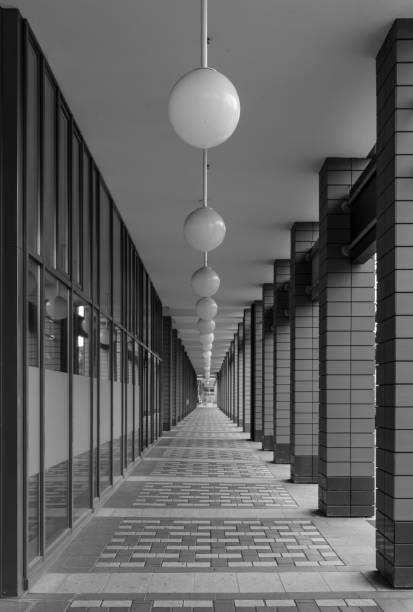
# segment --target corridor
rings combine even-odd
[[[166,431],[135,466],[114,494],[75,537],[66,550],[21,600],[1,600],[0,610],[47,612],[110,610],[134,612],[165,612],[178,608],[183,612],[233,612],[239,608],[244,612],[296,610],[302,612],[353,610],[382,610],[394,612],[413,610],[413,591],[393,591],[378,575],[374,568],[374,522],[364,519],[325,518],[317,513],[317,485],[289,483],[290,466],[273,464],[271,452],[265,452],[234,424],[214,405],[198,407],[170,431]]]

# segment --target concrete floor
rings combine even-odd
[[[119,610],[131,612],[168,612],[177,608],[182,612],[233,612],[240,607],[243,612],[296,610],[302,612],[353,610],[413,611],[413,590],[393,591],[375,571],[374,548],[375,532],[371,520],[327,518],[317,514],[317,486],[289,483],[289,466],[272,464],[272,453],[264,452],[214,406],[198,408],[170,432],[166,432],[104,506],[94,516],[45,575],[18,601],[0,601],[0,611],[62,612],[66,610]]]

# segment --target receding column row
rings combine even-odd
[[[319,510],[329,516],[357,517],[374,515],[374,426],[377,422],[377,492],[376,499],[377,569],[396,587],[413,587],[413,228],[413,131],[411,119],[413,107],[413,19],[395,21],[377,57],[377,140],[373,160],[353,158],[327,158],[320,172],[319,223],[299,222],[292,226],[290,261],[284,262],[292,278],[277,279],[280,262],[275,265],[273,305],[268,298],[268,288],[263,288],[262,343],[262,398],[261,421],[257,411],[256,390],[259,364],[257,344],[257,302],[245,312],[238,334],[238,396],[239,420],[248,432],[251,413],[253,437],[258,436],[262,424],[264,449],[271,439],[268,429],[272,419],[274,461],[290,461],[292,480],[319,483]],[[371,166],[375,174],[368,198],[375,198],[375,218],[366,223],[361,209],[356,225],[354,206],[362,206],[358,194]],[[273,341],[273,393],[268,392],[270,359],[267,348]],[[371,256],[375,249],[377,254],[377,313],[375,317],[375,263]],[[367,232],[375,232],[363,254],[358,245],[368,236]],[[267,320],[271,307],[273,311],[273,330],[271,340]],[[377,363],[377,398],[374,397],[376,359]]]

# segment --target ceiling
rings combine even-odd
[[[241,120],[235,133],[225,144],[210,151],[209,191],[210,203],[226,220],[227,234],[224,243],[209,255],[209,262],[221,277],[221,288],[216,297],[219,306],[211,371],[217,371],[245,307],[262,297],[262,284],[272,281],[272,260],[289,257],[289,230],[293,221],[315,221],[318,213],[318,170],[325,156],[365,156],[375,143],[375,56],[394,18],[413,17],[412,0],[209,0],[209,64],[227,75],[238,89],[241,102]],[[188,353],[199,373],[202,362],[194,315],[195,298],[190,287],[190,276],[202,263],[200,255],[185,244],[182,228],[186,215],[198,205],[202,187],[201,152],[180,142],[167,121],[167,98],[173,83],[185,72],[199,65],[199,0],[14,0],[0,5],[18,7],[31,24],[126,223],[164,305],[168,307]]]

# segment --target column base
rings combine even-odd
[[[319,485],[319,509],[321,513],[327,516],[346,517],[369,517],[374,516],[374,490],[375,482],[373,477],[327,477],[320,474]]]
[[[272,435],[263,435],[262,442],[262,450],[266,451],[270,451],[274,450],[274,439]]]
[[[260,442],[262,441],[263,435],[262,431],[255,431],[252,437],[250,438],[255,442]]]
[[[318,455],[307,455],[303,456],[291,456],[291,481],[297,483],[309,483],[318,484],[319,480],[318,467]]]
[[[244,432],[249,433],[250,433],[251,429],[251,428],[250,424],[244,424],[243,429]]]
[[[279,464],[290,464],[290,444],[279,444],[275,443],[274,454],[274,463]]]

